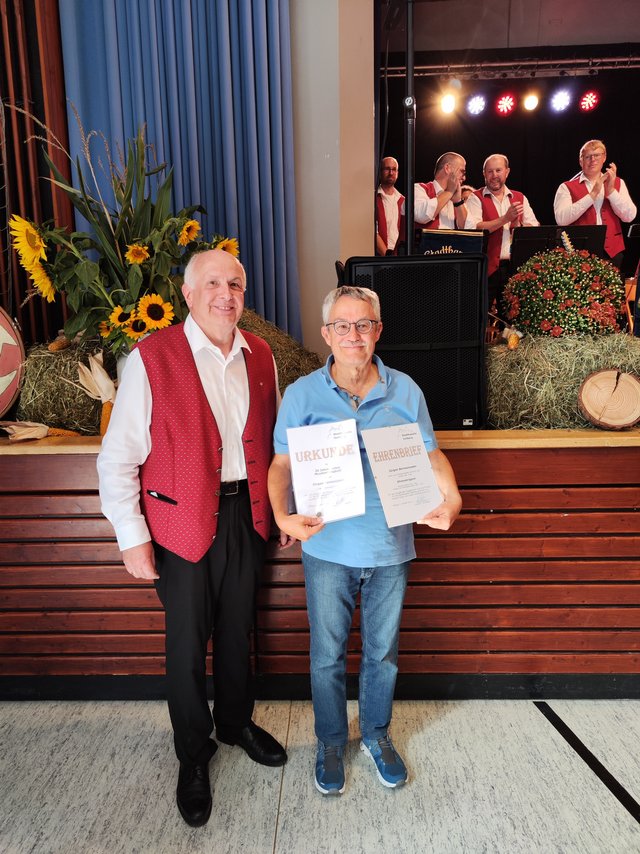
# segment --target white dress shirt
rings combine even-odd
[[[596,224],[602,225],[601,212],[604,196],[604,186],[594,201],[590,195],[593,183],[581,172],[570,180],[579,179],[580,183],[585,183],[588,191],[585,196],[574,203],[569,190],[563,182],[557,189],[554,201],[554,213],[557,225],[566,226],[572,224],[578,219],[593,205],[596,213]],[[620,189],[612,191],[607,198],[615,214],[624,222],[631,222],[636,216],[637,210],[635,205],[632,201],[625,183],[620,178]]]
[[[140,508],[139,468],[149,455],[151,448],[150,426],[152,411],[152,394],[145,367],[138,350],[133,350],[127,359],[109,424],[97,462],[102,511],[113,525],[120,551],[152,540]],[[184,332],[194,357],[199,377],[219,430],[224,448],[221,481],[241,480],[247,477],[242,438],[249,408],[249,389],[246,365],[242,349],[252,350],[240,330],[236,329],[232,348],[227,358],[209,339],[189,314],[184,325]],[[276,404],[280,400],[276,373]]]
[[[423,187],[417,183],[414,186],[414,218],[416,222],[425,225],[434,220],[438,201],[437,196],[445,189],[435,180],[432,181],[436,197],[430,199]],[[439,214],[439,228],[446,229],[456,229],[454,205],[450,199],[443,207]]]
[[[399,236],[399,221],[400,217],[398,201],[403,195],[393,186],[392,193],[387,194],[380,185],[377,191],[382,200],[384,209],[387,229],[387,238],[386,245],[388,250],[394,250]]]
[[[471,194],[466,200],[467,216],[465,223],[465,229],[476,229],[479,222],[486,221],[483,215],[481,201],[475,194]],[[491,196],[499,216],[505,215],[512,204],[512,193],[504,184],[502,200],[498,199],[485,185],[483,189],[483,196]],[[523,213],[521,218],[516,222],[516,226],[539,226],[538,222],[527,198],[523,194]],[[502,229],[500,260],[509,260],[512,235],[511,223],[507,222]]]

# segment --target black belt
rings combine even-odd
[[[231,496],[236,495],[248,488],[248,482],[246,478],[242,480],[238,480],[227,482],[221,482],[220,487],[217,493],[220,496]]]

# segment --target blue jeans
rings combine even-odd
[[[356,568],[325,561],[303,553],[307,604],[311,636],[311,681],[316,737],[326,745],[345,746],[348,740],[348,727],[346,697],[346,666],[348,638],[357,597],[360,592],[360,627],[362,647],[359,687],[359,724],[362,737],[368,739],[384,737],[390,724],[397,669],[399,628],[410,562],[382,567]]]

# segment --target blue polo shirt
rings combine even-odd
[[[414,559],[415,551],[412,524],[388,528],[360,431],[367,429],[418,423],[427,451],[436,450],[437,444],[423,392],[408,375],[387,367],[374,355],[380,378],[377,384],[355,410],[349,395],[337,386],[330,373],[333,356],[329,357],[324,367],[298,380],[286,389],[278,414],[274,432],[274,446],[276,454],[288,454],[287,428],[355,419],[364,476],[366,510],[365,515],[328,523],[323,530],[302,544],[303,551],[319,559],[354,567],[371,567],[392,565]]]

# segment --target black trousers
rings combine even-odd
[[[248,724],[253,713],[254,699],[250,661],[250,637],[254,621],[257,580],[263,565],[265,543],[253,528],[249,495],[246,485],[237,495],[221,497],[216,538],[204,558],[196,564],[186,561],[167,549],[154,545],[159,578],[154,584],[165,611],[167,695],[176,753],[180,762],[191,765],[208,763],[217,746],[211,739],[214,724],[230,737]],[[213,637],[214,704],[212,717],[206,693],[207,644]]]

